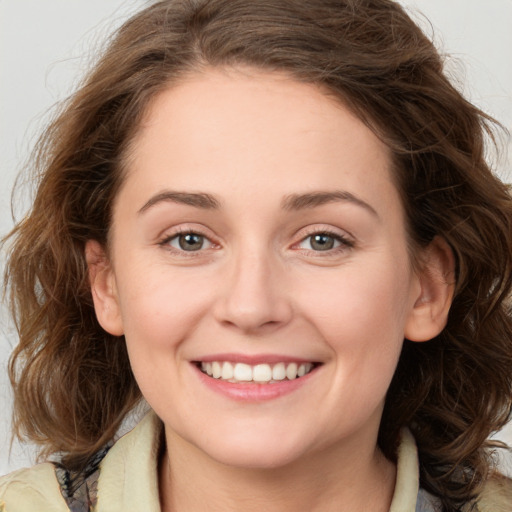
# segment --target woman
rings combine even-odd
[[[0,486],[6,510],[252,510],[494,510],[510,510],[509,482],[493,471],[488,435],[505,425],[511,409],[512,325],[506,300],[511,286],[512,205],[507,189],[491,172],[484,159],[484,138],[491,120],[462,98],[442,74],[442,61],[432,45],[396,3],[389,1],[166,1],[155,4],[126,22],[89,77],[42,139],[35,164],[42,174],[32,212],[13,230],[7,274],[20,340],[11,360],[17,433],[41,444],[43,457],[60,454],[59,460],[6,476]],[[143,396],[153,411],[130,433],[111,446],[119,425]]]

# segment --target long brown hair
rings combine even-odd
[[[120,29],[81,88],[73,95],[41,139],[33,163],[39,186],[32,210],[8,236],[9,256],[5,276],[20,340],[10,360],[10,375],[15,394],[15,432],[42,445],[44,456],[61,451],[68,466],[77,468],[112,436],[141,395],[130,369],[123,339],[106,334],[97,323],[92,304],[84,255],[84,242],[92,238],[107,246],[112,204],[123,177],[123,160],[149,101],[161,90],[200,67],[246,65],[289,73],[296,80],[317,84],[344,103],[392,149],[397,183],[406,210],[412,254],[439,234],[450,244],[457,261],[456,291],[446,329],[435,339],[423,344],[406,341],[387,398],[378,441],[385,455],[393,460],[400,428],[407,424],[418,442],[422,486],[440,498],[446,510],[457,510],[460,504],[475,497],[490,470],[488,436],[506,423],[512,403],[512,323],[508,300],[512,281],[512,203],[507,188],[494,176],[484,158],[486,135],[492,134],[490,119],[461,96],[443,74],[443,62],[433,45],[396,2],[389,0],[162,0],[136,15]]]

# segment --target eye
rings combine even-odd
[[[185,233],[181,233],[167,239],[164,243],[176,249],[189,252],[199,251],[203,249],[211,248],[213,244],[210,240],[203,235],[197,233],[191,232],[187,232]]]
[[[326,232],[318,232],[305,237],[298,245],[299,248],[309,250],[311,251],[324,252],[333,250],[343,246],[351,247],[353,245],[350,241],[339,235]]]
[[[341,242],[333,236],[326,233],[317,233],[307,237],[301,242],[300,246],[303,248],[316,251],[327,251],[339,246]]]

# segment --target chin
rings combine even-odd
[[[259,444],[256,446],[242,447],[238,445],[234,446],[230,446],[228,450],[211,450],[207,455],[219,463],[229,466],[241,469],[266,470],[281,468],[287,466],[300,459],[301,454],[294,450],[284,450],[262,449]]]
[[[301,442],[288,436],[279,435],[274,431],[269,435],[259,432],[246,432],[232,432],[215,440],[210,438],[208,442],[204,442],[195,443],[197,448],[213,460],[228,466],[250,469],[273,469],[286,466],[300,459],[306,454],[308,443]]]

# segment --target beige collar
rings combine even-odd
[[[158,485],[158,456],[161,439],[162,423],[152,410],[140,422],[133,430],[118,440],[110,450],[100,465],[100,474],[98,482],[98,500],[96,512],[138,511],[153,512],[160,512]]]
[[[98,498],[97,512],[111,512],[131,510],[143,510],[147,512],[160,512],[157,471],[159,446],[161,441],[162,425],[156,414],[150,412],[142,420],[135,429],[121,438],[111,449],[101,464],[101,469],[98,484]],[[415,512],[418,492],[418,462],[416,445],[410,432],[404,428],[398,454],[397,480],[390,512]]]
[[[414,512],[416,509],[416,505],[419,489],[419,466],[416,443],[412,435],[409,430],[404,428],[401,432],[401,441],[398,449],[397,458],[397,473],[395,489],[390,509],[390,512]]]

